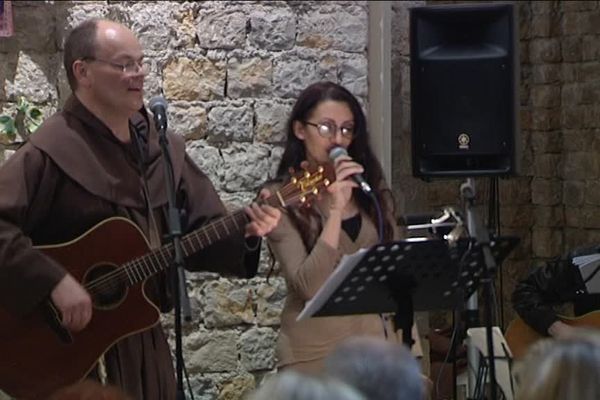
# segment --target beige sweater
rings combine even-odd
[[[285,211],[278,226],[268,237],[268,242],[278,262],[287,285],[288,292],[281,317],[281,326],[277,346],[278,363],[280,367],[309,362],[316,366],[332,351],[335,346],[351,336],[367,335],[380,337],[399,342],[401,337],[393,329],[392,318],[383,318],[379,314],[350,316],[310,318],[302,321],[295,321],[307,301],[311,299],[335,269],[343,255],[353,253],[362,248],[367,248],[377,243],[378,237],[376,226],[366,214],[361,212],[362,222],[358,237],[354,241],[342,230],[340,234],[339,248],[335,249],[319,239],[312,249],[307,250],[296,227]],[[314,205],[324,223],[327,217],[326,207],[318,203]],[[395,237],[400,236],[392,214],[384,216],[392,221],[395,228]]]

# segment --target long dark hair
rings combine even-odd
[[[302,91],[294,105],[287,123],[287,142],[277,172],[277,180],[284,181],[288,179],[290,167],[299,170],[301,162],[306,160],[305,145],[294,133],[294,123],[298,121],[303,123],[309,119],[312,113],[321,102],[328,100],[339,101],[348,105],[354,117],[354,134],[353,139],[348,149],[348,155],[365,168],[363,175],[365,179],[373,189],[382,207],[382,214],[386,216],[389,207],[393,205],[393,200],[383,199],[384,192],[381,188],[383,177],[382,169],[370,147],[366,122],[366,118],[356,97],[345,88],[335,83],[325,81],[312,84]],[[305,245],[309,250],[313,246],[322,227],[316,213],[311,208],[289,209],[293,221],[298,227]],[[377,224],[377,213],[372,201],[358,189],[355,189],[353,195],[361,209],[367,213],[373,221]],[[393,230],[389,221],[384,218],[384,241],[392,240]],[[388,189],[385,194],[391,199],[391,193]]]

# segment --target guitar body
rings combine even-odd
[[[128,287],[116,287],[104,297],[93,297],[94,305],[92,319],[85,329],[72,335],[72,343],[65,343],[49,325],[40,311],[23,319],[12,315],[0,308],[0,389],[17,398],[45,398],[55,390],[83,379],[88,374],[102,354],[115,343],[125,337],[147,329],[158,322],[159,311],[145,296],[142,282]],[[77,239],[62,245],[39,247],[44,253],[57,261],[82,284],[91,277],[113,272],[122,264],[149,252],[149,246],[142,232],[131,222],[122,218],[111,218],[100,223]]]
[[[527,352],[534,343],[547,337],[540,334],[528,325],[521,319],[521,318],[517,318],[510,323],[505,333],[505,338],[515,359],[521,359]],[[600,329],[600,311],[595,311],[578,317],[568,318],[570,317],[559,317],[561,321],[571,326],[585,328]]]

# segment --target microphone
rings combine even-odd
[[[156,96],[151,98],[149,102],[149,110],[153,113],[154,117],[155,125],[157,131],[162,134],[166,133],[167,127],[167,112],[166,114],[167,107],[167,103],[163,96]]]
[[[372,190],[369,184],[366,182],[361,174],[353,174],[352,178],[359,186],[364,193],[368,195],[373,195]],[[338,157],[343,156],[347,156],[348,154],[345,148],[338,146],[334,146],[329,152],[329,158],[334,162]]]

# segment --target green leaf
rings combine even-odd
[[[12,117],[11,117],[7,115],[1,115],[0,118],[0,124],[3,125],[7,123],[12,120]]]
[[[39,108],[33,107],[29,110],[29,117],[34,120],[36,120],[41,119],[42,115],[42,113]]]

